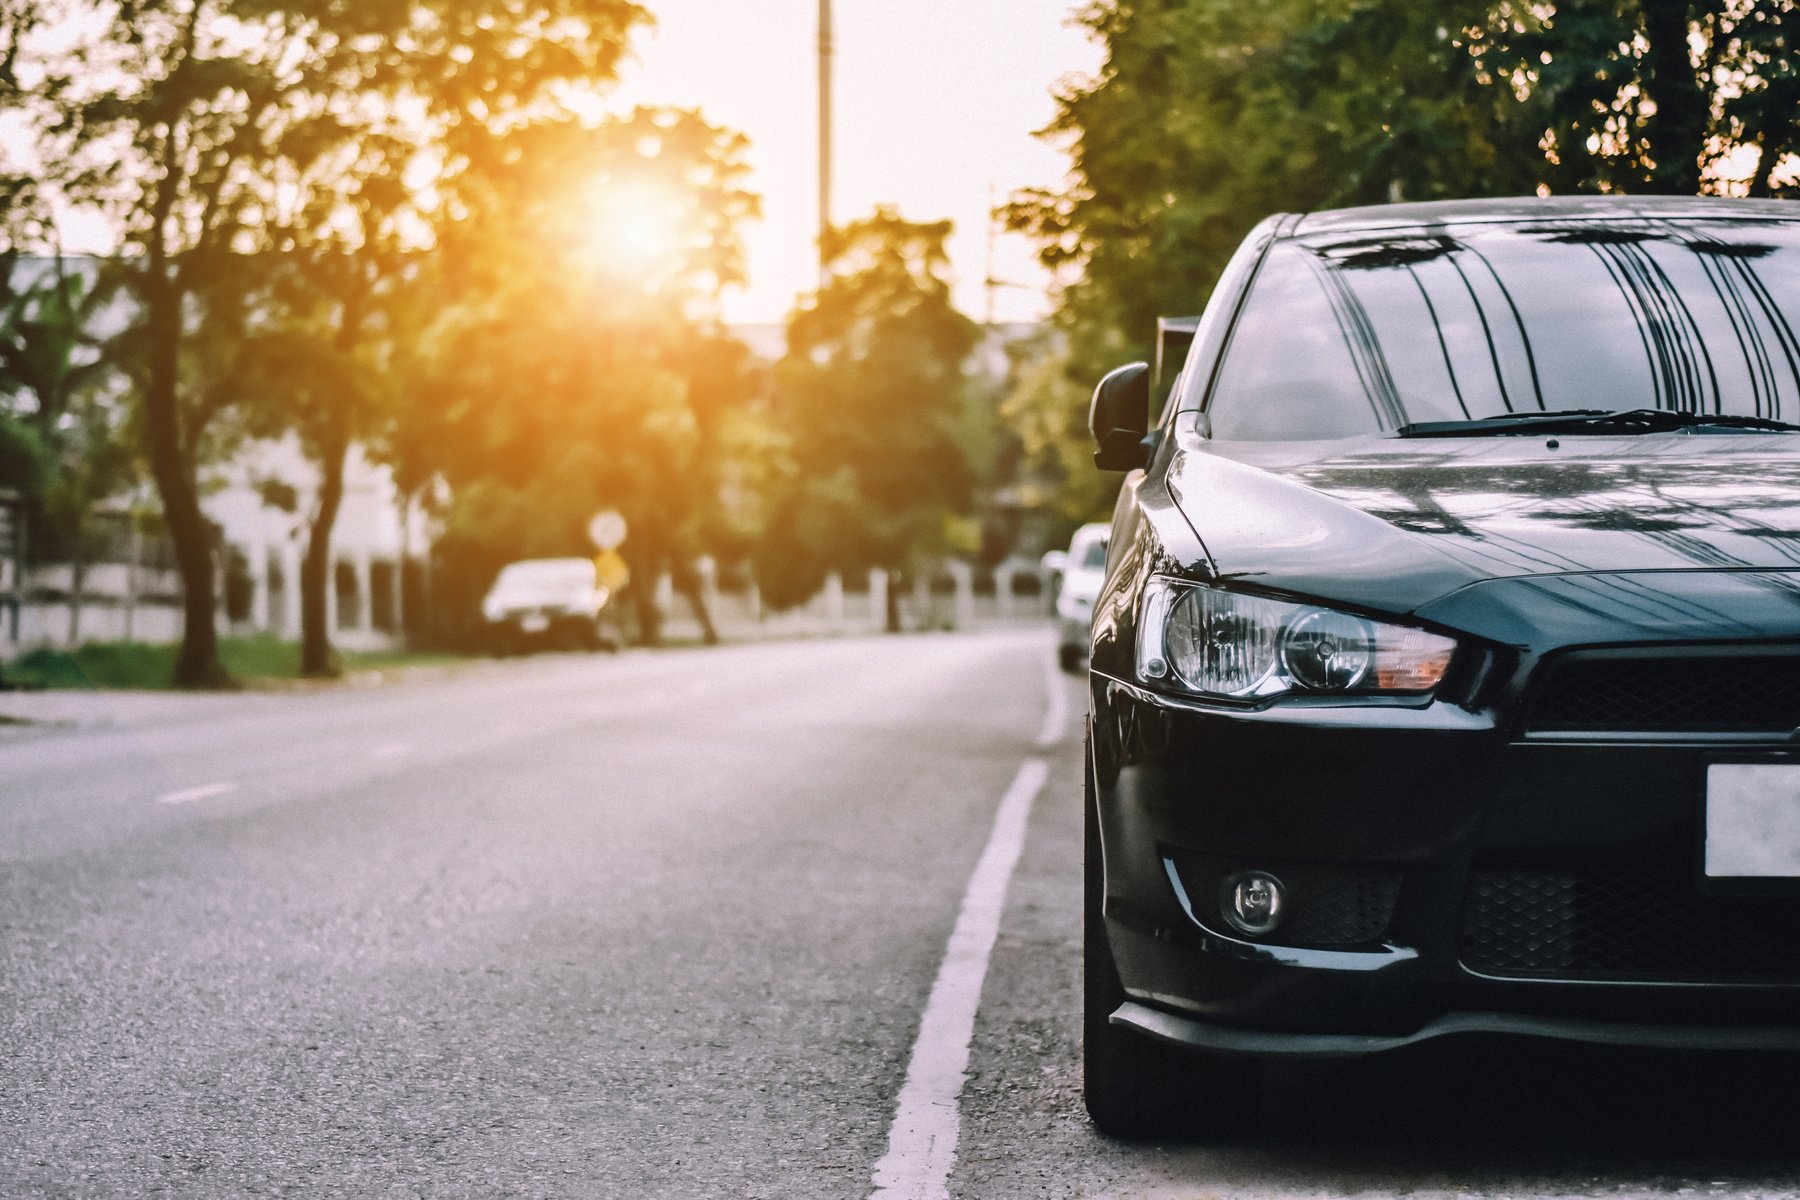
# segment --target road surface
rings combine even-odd
[[[1051,670],[1047,631],[794,642],[492,664],[371,688],[193,697],[0,697],[0,712],[55,719],[0,728],[0,1195],[760,1197],[1051,1197],[1800,1195],[1793,1061],[1708,1060],[1457,1045],[1377,1064],[1278,1071],[1264,1139],[1225,1145],[1130,1146],[1097,1137],[1079,1111],[1077,1033],[1080,687]]]

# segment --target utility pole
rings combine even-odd
[[[1002,283],[995,275],[997,228],[995,187],[990,179],[988,186],[988,207],[986,237],[986,252],[984,276],[984,328],[991,332],[996,322],[996,294]]]
[[[831,0],[819,0],[818,64],[819,86],[819,159],[818,204],[820,270],[820,287],[824,288],[829,276],[828,268],[827,235],[831,225],[832,139],[832,67],[833,45]]]

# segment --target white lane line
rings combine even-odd
[[[1047,654],[1040,659],[1045,673],[1048,698],[1048,707],[1036,739],[1036,745],[1041,748],[1050,748],[1061,740],[1069,709],[1067,684],[1056,662]]]
[[[408,742],[391,742],[375,746],[369,752],[369,758],[380,760],[389,760],[401,758],[409,754],[412,749],[412,744]]]
[[[947,949],[924,1012],[890,1130],[888,1152],[874,1168],[872,1200],[945,1200],[961,1123],[958,1101],[966,1076],[977,1011],[991,953],[998,934],[1008,885],[1022,851],[1031,805],[1047,779],[1048,761],[1033,757],[1023,762],[1001,801],[988,842],[971,877]]]
[[[229,781],[221,781],[165,793],[154,798],[156,803],[170,805],[189,803],[208,799],[227,794],[237,790],[239,784]]]

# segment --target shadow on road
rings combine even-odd
[[[1800,1056],[1670,1054],[1470,1039],[1368,1061],[1291,1064],[1274,1071],[1269,1096],[1269,1127],[1256,1148],[1240,1147],[1240,1153],[1273,1153],[1283,1174],[1440,1176],[1474,1185],[1503,1179],[1584,1177],[1645,1183],[1681,1178],[1698,1182],[1794,1180],[1800,1172],[1800,1140],[1793,1135],[1800,1110]]]

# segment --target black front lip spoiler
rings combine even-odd
[[[1587,1044],[1652,1049],[1711,1051],[1800,1051],[1800,1028],[1760,1026],[1732,1027],[1696,1027],[1622,1023],[1487,1012],[1451,1013],[1433,1020],[1408,1035],[1317,1034],[1258,1030],[1212,1024],[1129,1001],[1112,1014],[1110,1023],[1139,1031],[1162,1042],[1198,1050],[1232,1054],[1302,1058],[1354,1057],[1394,1050],[1447,1036],[1478,1034],[1520,1036]]]

